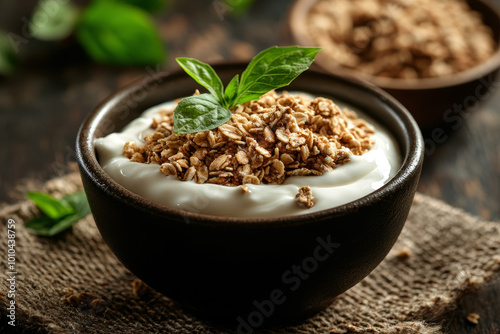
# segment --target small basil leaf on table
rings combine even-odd
[[[37,235],[50,237],[59,234],[72,226],[90,213],[90,208],[85,193],[83,191],[68,195],[58,200],[47,194],[31,192],[27,196],[34,201],[37,206],[42,210],[43,214],[34,218],[25,224],[26,227],[34,231]]]
[[[69,228],[75,224],[77,222],[86,216],[90,213],[90,209],[87,203],[86,209],[82,208],[74,213],[58,221],[52,226],[51,227],[48,232],[48,236],[53,236],[58,234]]]
[[[230,119],[232,114],[231,111],[221,106],[216,97],[210,94],[202,94],[186,97],[181,100],[174,111],[174,132],[177,134],[206,131],[217,127],[225,123]]]
[[[37,235],[44,236],[49,236],[49,231],[55,223],[55,221],[51,219],[46,215],[42,215],[34,218],[26,223],[25,222],[25,227],[30,229],[34,231]]]
[[[85,9],[77,26],[76,33],[78,40],[90,57],[99,62],[121,65],[151,65],[163,62],[165,55],[162,43],[151,19],[145,11],[127,4],[116,1],[94,1]]]
[[[211,66],[207,64],[191,58],[176,58],[177,63],[183,68],[186,73],[190,75],[193,79],[208,90],[212,94],[217,98],[221,105],[224,101],[224,87],[221,80],[214,70]]]
[[[32,200],[40,209],[44,213],[49,217],[54,220],[59,219],[75,212],[75,210],[70,203],[64,200],[59,200],[49,195],[43,193],[35,192],[28,192],[27,194],[28,198]]]
[[[64,196],[63,199],[67,202],[73,207],[76,212],[86,215],[90,213],[90,209],[85,192],[81,191],[74,193]]]

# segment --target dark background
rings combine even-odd
[[[24,197],[17,184],[26,179],[44,180],[67,172],[67,163],[75,160],[74,143],[79,125],[88,113],[102,100],[113,92],[136,79],[144,77],[148,72],[147,67],[119,67],[94,64],[71,38],[58,42],[41,42],[30,38],[19,47],[20,68],[13,76],[0,78],[0,202],[11,203]],[[500,91],[496,91],[493,97],[469,115],[458,129],[448,134],[445,141],[435,148],[428,145],[423,174],[419,186],[419,192],[433,196],[483,219],[500,221]],[[204,1],[200,0],[182,1],[172,0],[168,10],[156,16],[161,36],[169,55],[162,69],[173,68],[175,56],[186,56],[208,61],[231,59],[249,59],[258,51],[273,45],[285,45],[289,43],[286,31],[287,11],[293,0],[256,0],[246,15],[237,18],[221,6],[221,0]],[[443,323],[448,333],[500,333],[500,278],[496,279],[478,291],[465,296],[455,309],[451,310],[442,318],[432,320]],[[22,36],[36,0],[12,1],[0,0],[0,28]],[[464,318],[473,311],[481,316],[478,326],[469,324]]]

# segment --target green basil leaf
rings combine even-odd
[[[165,55],[162,43],[152,21],[146,12],[138,8],[116,1],[95,1],[85,9],[77,26],[76,35],[80,43],[89,55],[98,62],[122,65],[155,65],[163,62]]]
[[[29,30],[34,37],[41,40],[49,41],[60,40],[66,38],[72,33],[74,29],[80,14],[79,9],[70,2],[57,0],[41,0],[35,8],[29,24]]]
[[[68,229],[91,212],[84,192],[82,191],[76,193],[67,195],[59,200],[56,199],[51,196],[41,193],[28,193],[30,198],[36,198],[36,202],[42,210],[44,214],[31,220],[25,224],[26,227],[34,231],[37,235],[44,236],[54,236]],[[53,199],[63,205],[68,205],[72,211],[65,215],[62,215],[57,218],[54,218],[45,211],[39,204],[46,205],[47,201],[53,203]]]
[[[275,46],[261,52],[255,57],[252,60],[248,66],[242,74],[235,104],[239,104],[257,99],[262,95],[270,91],[287,85],[303,72],[309,68],[320,48],[310,48],[294,46],[288,47],[277,47]]]
[[[169,2],[169,0],[119,0],[130,5],[141,8],[151,13],[158,12],[166,8],[167,6],[167,2]]]
[[[234,103],[237,95],[239,83],[239,75],[235,75],[226,87],[224,96],[225,106],[229,108],[230,107],[234,106]]]
[[[217,98],[221,105],[224,101],[224,87],[221,80],[213,68],[209,65],[195,59],[189,58],[176,58],[177,63],[183,68],[185,72],[191,76],[194,80],[204,87]]]
[[[47,216],[54,220],[59,219],[75,212],[75,210],[72,205],[63,199],[59,200],[49,195],[43,193],[35,192],[28,192],[27,195]]]
[[[54,220],[47,216],[48,215],[43,215],[35,218],[25,224],[25,226],[33,231],[40,236],[52,237],[70,228],[77,222],[86,216],[88,213],[81,212],[77,212],[58,220]]]
[[[76,212],[86,215],[90,213],[90,209],[85,192],[84,191],[80,191],[75,193],[64,196],[62,199],[63,200],[70,204]]]
[[[16,69],[17,65],[17,58],[15,52],[9,39],[6,33],[0,30],[0,75],[7,75],[12,73]]]
[[[57,221],[52,219],[46,215],[44,213],[42,216],[36,217],[29,221],[25,223],[25,227],[30,229],[35,232],[35,234],[42,236],[49,236],[49,232],[52,227]]]
[[[78,211],[73,214],[66,217],[61,220],[56,222],[49,230],[47,236],[53,236],[58,234],[73,226],[74,224],[85,217],[90,213],[90,209],[87,204],[88,210],[86,210]]]
[[[177,134],[182,134],[205,131],[213,129],[225,123],[230,119],[232,114],[230,110],[222,107],[216,97],[210,94],[202,94],[188,97],[182,99],[174,111],[174,132]]]

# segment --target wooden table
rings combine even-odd
[[[0,79],[0,202],[12,202],[24,196],[15,185],[25,178],[42,180],[67,172],[66,163],[75,160],[74,143],[79,125],[87,114],[104,98],[119,88],[147,73],[147,68],[125,68],[93,64],[72,40],[54,43],[42,43],[28,37],[18,52],[22,62],[20,70],[12,77]],[[449,136],[447,140],[426,157],[425,165],[419,187],[420,192],[439,198],[472,214],[488,220],[500,221],[500,153],[500,91],[466,119],[461,127]],[[254,55],[257,51],[273,45],[286,43],[284,24],[290,0],[256,1],[247,16],[239,18],[231,17],[230,10],[220,0],[208,1],[197,0],[187,2],[175,1],[169,12],[159,15],[158,20],[161,35],[171,54],[164,68],[172,68],[174,56],[188,56],[207,61],[225,59],[245,59]],[[495,279],[475,293],[465,296],[454,310],[450,310],[443,318],[438,319],[450,333],[500,333],[500,279]],[[0,27],[22,37],[23,17],[28,17],[34,0],[0,5]],[[480,314],[482,320],[475,326],[466,322],[465,316],[472,312]]]

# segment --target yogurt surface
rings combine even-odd
[[[377,131],[369,138],[375,143],[369,151],[360,156],[351,155],[350,161],[320,176],[294,176],[287,178],[282,185],[273,184],[245,185],[251,191],[245,194],[240,187],[230,187],[213,184],[198,184],[193,181],[179,181],[176,176],[166,176],[160,172],[159,165],[132,162],[122,154],[125,142],[134,141],[140,145],[144,136],[154,132],[150,127],[153,118],[159,110],[173,107],[172,101],[149,109],[118,133],[113,133],[105,137],[96,139],[95,145],[101,166],[115,181],[131,191],[145,198],[169,207],[199,213],[221,216],[246,217],[274,217],[305,214],[335,207],[353,201],[371,193],[389,181],[396,173],[400,166],[399,150],[392,136],[383,128],[354,108],[348,106],[350,110],[356,111],[359,117],[364,119]],[[307,185],[311,187],[316,203],[312,208],[307,209],[298,205],[295,198],[299,188]],[[340,107],[344,104],[335,101]]]

